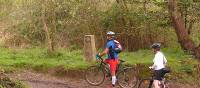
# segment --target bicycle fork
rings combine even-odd
[[[153,84],[153,80],[150,80],[150,84],[149,84],[148,88],[151,88]]]
[[[107,79],[110,75],[111,77],[110,72],[110,66],[107,64],[103,64],[103,72],[104,70],[105,79]]]

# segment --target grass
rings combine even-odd
[[[7,72],[11,72],[16,70],[27,69],[32,69],[38,71],[46,72],[51,69],[59,67],[63,67],[65,71],[66,70],[79,70],[86,69],[90,64],[85,61],[84,60],[83,54],[82,50],[59,49],[57,49],[57,52],[52,55],[49,55],[46,51],[48,50],[39,48],[23,49],[14,49],[0,48],[0,67],[6,71]],[[171,78],[177,80],[181,82],[190,82],[187,80],[194,80],[197,76],[197,74],[194,67],[198,64],[197,60],[191,58],[191,56],[185,54],[182,50],[178,48],[176,49],[164,48],[162,50],[166,57],[168,61],[168,66],[172,69]],[[144,65],[147,70],[149,65],[150,66],[153,62],[152,61],[154,57],[154,56],[151,50],[140,50],[136,52],[124,52],[120,54],[120,59],[126,60],[126,64],[134,65],[136,64],[140,64]],[[149,72],[147,71],[143,73],[141,74],[145,74]],[[189,78],[191,79],[186,79]]]
[[[182,50],[178,48],[176,49],[175,49],[166,48],[162,49],[162,51],[165,55],[168,61],[168,65],[173,69],[175,69],[175,71],[180,71],[185,66],[190,66],[189,68],[184,68],[187,69],[192,68],[191,66],[195,65],[198,64],[198,61],[194,59],[189,55],[186,55]],[[151,50],[140,50],[136,52],[126,52],[120,55],[121,59],[123,59],[127,61],[127,64],[147,64],[149,65],[153,63],[154,54],[153,53]]]
[[[48,50],[44,49],[37,48],[31,49],[11,49],[1,48],[0,51],[0,65],[3,69],[4,68],[9,71],[14,69],[15,68],[20,68],[27,69],[31,68],[35,70],[47,70],[51,68],[53,68],[59,66],[63,66],[67,69],[83,69],[87,67],[88,66],[86,62],[83,60],[82,51],[78,50],[74,51],[65,50],[63,49],[59,49],[59,52],[57,52],[53,55],[49,55],[45,52]]]

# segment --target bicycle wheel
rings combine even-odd
[[[136,70],[135,69],[131,67],[126,67],[128,68],[125,68],[120,72],[119,73],[117,76],[118,81],[117,81],[120,87],[123,88],[132,88],[136,86],[138,81],[137,74],[136,75]]]
[[[152,83],[154,82],[150,79],[142,79],[139,84],[138,88],[152,88]]]
[[[86,70],[85,75],[85,79],[88,83],[92,85],[97,86],[103,83],[105,79],[105,75],[103,69],[100,67],[96,66],[92,66]]]

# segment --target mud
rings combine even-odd
[[[83,77],[79,79],[77,78],[79,77],[72,77],[74,76],[68,77],[70,76],[66,77],[60,77],[49,75],[51,74],[38,73],[30,71],[25,71],[21,72],[12,74],[9,74],[9,75],[11,78],[20,80],[30,87],[31,88],[112,88],[111,84],[110,86],[110,81],[105,81],[102,85],[98,86],[92,86],[87,83],[83,78]],[[114,88],[119,88],[118,86]],[[84,73],[80,73],[78,74],[82,74]]]
[[[112,88],[110,81],[111,80],[106,80],[102,85],[98,86],[92,86],[87,83],[82,76],[83,76],[84,73],[75,73],[71,75],[59,77],[60,76],[52,76],[52,74],[44,73],[40,73],[32,71],[22,71],[24,72],[20,72],[9,74],[8,76],[12,78],[12,79],[16,79],[20,80],[31,88]],[[192,85],[183,84],[172,82],[170,84],[170,88],[200,88],[199,86],[194,86],[196,85],[190,86]],[[81,74],[78,77],[77,76],[76,78],[77,74]],[[117,88],[121,88],[118,86],[114,87]]]

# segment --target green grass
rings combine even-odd
[[[190,56],[185,54],[182,50],[178,48],[176,49],[165,48],[163,49],[162,50],[162,51],[165,55],[168,61],[168,65],[173,69],[175,69],[175,71],[180,71],[185,66],[190,66],[189,68],[187,69],[192,68],[191,65],[192,66],[198,64],[198,61],[194,59]],[[120,54],[120,58],[127,61],[127,64],[133,64],[131,65],[138,64],[148,64],[148,65],[153,63],[154,54],[153,53],[151,50],[140,50],[136,52],[127,52]]]
[[[37,48],[25,49],[14,49],[0,48],[0,67],[6,71],[7,72],[11,72],[16,70],[31,69],[37,71],[47,72],[49,70],[59,68],[65,68],[60,70],[80,70],[85,69],[90,65],[94,63],[90,63],[90,64],[85,61],[84,62],[83,51],[81,50],[59,49],[58,48],[56,52],[51,55],[48,54],[46,49]],[[166,57],[168,61],[168,66],[172,69],[171,78],[172,79],[177,80],[181,82],[190,82],[187,80],[196,80],[197,74],[194,67],[198,64],[197,60],[191,58],[191,56],[185,54],[182,50],[178,48],[176,49],[164,48],[162,50]],[[153,61],[154,56],[153,52],[150,50],[140,50],[136,52],[126,52],[120,53],[120,59],[121,59],[125,60],[127,65],[128,64],[132,65],[141,64],[145,66],[141,68],[149,69],[147,67],[153,64],[152,59]],[[144,72],[140,74],[146,75],[149,72],[146,70],[144,70]],[[190,78],[191,79],[186,79],[186,78]]]
[[[53,55],[48,55],[46,51],[48,50],[44,49],[40,49],[38,48],[30,49],[11,49],[1,48],[0,51],[0,65],[2,68],[6,68],[6,70],[11,70],[14,68],[20,68],[27,69],[31,68],[35,70],[46,70],[59,66],[63,66],[67,69],[83,69],[87,67],[88,66],[86,62],[83,59],[82,51],[80,50],[72,51],[61,49]]]

